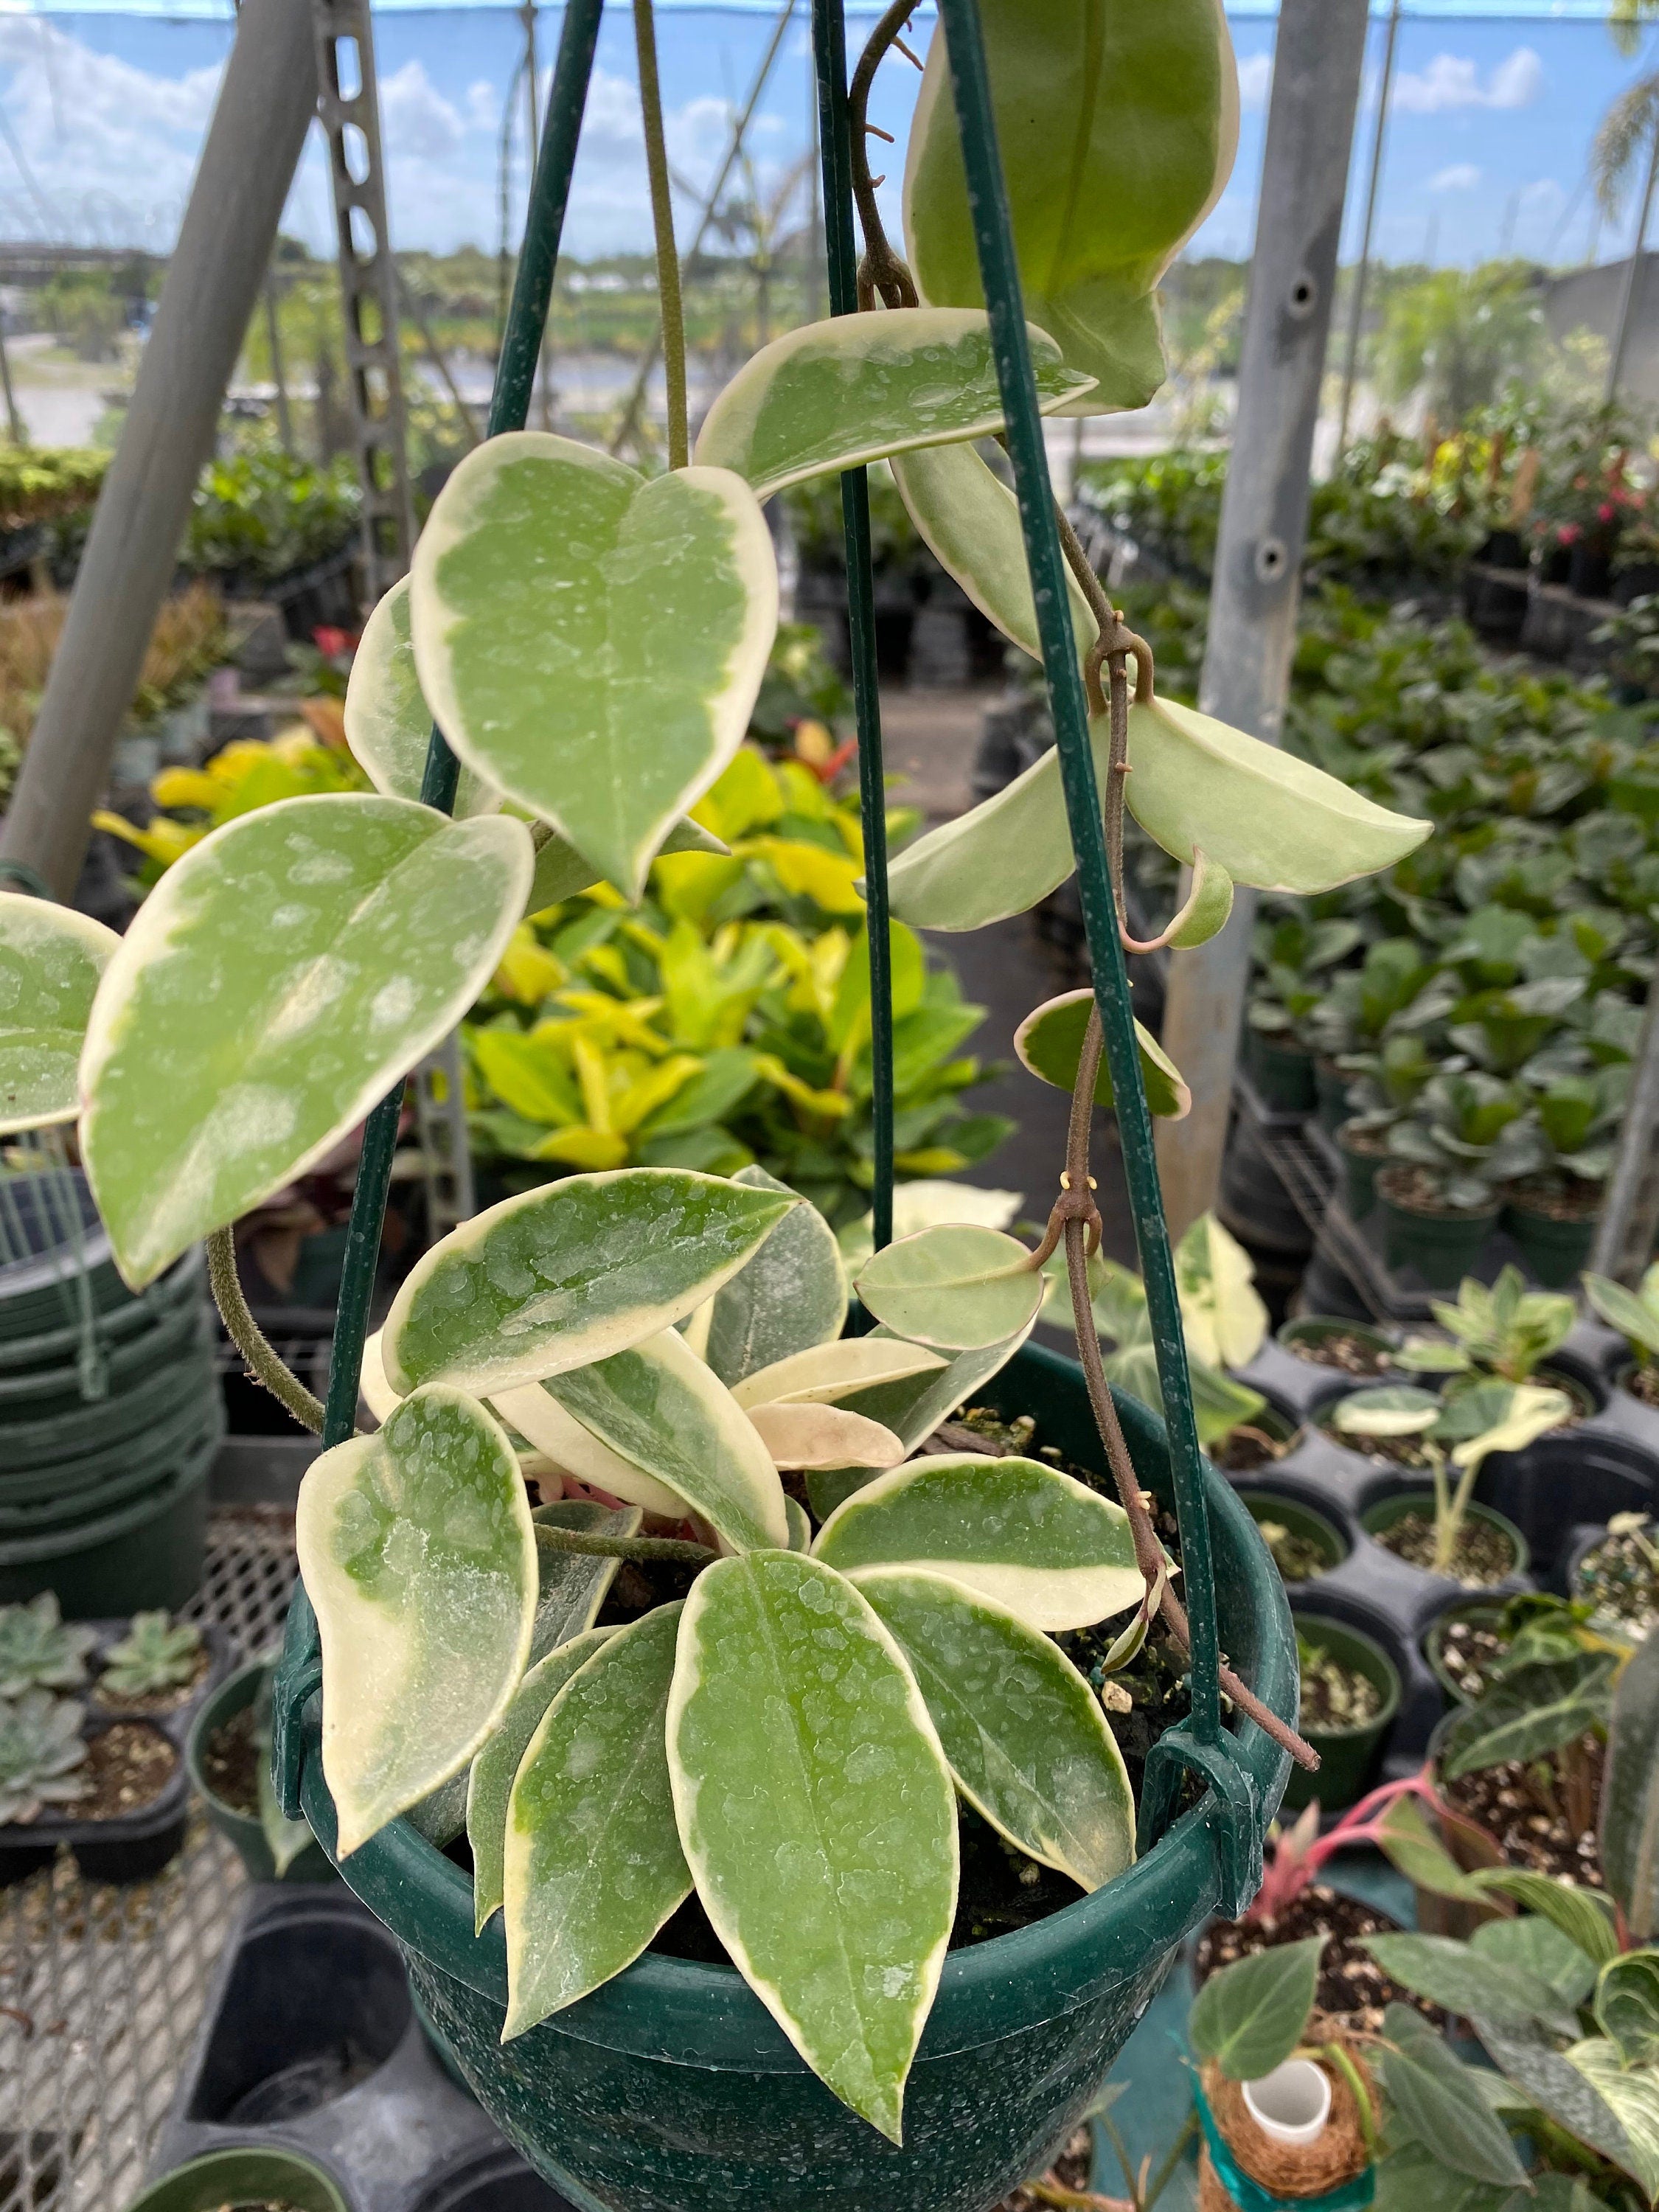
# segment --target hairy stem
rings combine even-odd
[[[210,1286],[227,1331],[255,1380],[273,1395],[301,1426],[318,1435],[323,1431],[325,1407],[282,1360],[262,1332],[247,1305],[237,1272],[233,1229],[228,1227],[211,1233],[206,1242]]]
[[[678,259],[675,243],[669,167],[665,145],[652,0],[634,0],[634,19],[657,262],[666,392],[668,455],[671,470],[687,467],[690,458],[685,335]]]
[[[538,1522],[534,1528],[538,1547],[552,1551],[585,1556],[702,1566],[713,1562],[720,1554],[707,1546],[681,1540],[639,1537],[614,1537]]]
[[[860,308],[872,308],[878,295],[888,308],[915,307],[920,300],[908,268],[887,240],[875,196],[877,181],[871,177],[866,140],[872,131],[866,118],[869,96],[878,69],[887,52],[901,40],[899,35],[914,10],[917,0],[892,0],[868,40],[850,82],[848,103],[850,141],[851,180],[866,246],[858,276]]]

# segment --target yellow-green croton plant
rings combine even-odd
[[[568,1176],[470,1219],[425,1254],[404,1284],[364,1370],[372,1426],[317,1459],[300,1493],[298,1547],[323,1646],[322,1759],[346,1858],[400,1815],[437,1840],[471,1838],[478,1928],[503,1915],[514,2039],[628,1967],[694,1890],[739,1972],[831,2091],[893,2140],[957,1909],[959,1801],[1029,1856],[1093,1890],[1131,1863],[1135,1808],[1100,1701],[1054,1638],[1074,1629],[1168,1607],[1167,1563],[1121,1505],[1045,1462],[921,1449],[1025,1341],[1048,1285],[1039,1252],[983,1220],[934,1223],[866,1257],[855,1279],[873,1334],[845,1335],[850,1289],[835,1239],[810,1206],[764,1174],[629,1168]],[[434,506],[407,579],[374,610],[349,682],[348,733],[375,790],[296,797],[225,822],[167,871],[124,939],[31,896],[0,894],[0,1131],[70,1123],[123,1275],[137,1289],[305,1173],[468,1013],[526,915],[602,880],[634,901],[659,853],[718,847],[687,815],[739,747],[775,633],[779,592],[763,503],[783,486],[885,456],[939,556],[1011,641],[1038,649],[1016,506],[973,442],[1001,428],[1001,405],[936,47],[906,168],[905,216],[924,303],[809,325],[763,348],[709,409],[691,464],[651,477],[567,437],[530,431],[493,437],[459,465]],[[1162,374],[1152,286],[1226,178],[1236,87],[1219,0],[983,0],[1043,410],[1139,404]],[[1197,877],[1176,942],[1218,928],[1237,883],[1312,893],[1393,863],[1427,833],[1303,763],[1156,695],[1145,668],[1131,718],[1129,805],[1151,835]],[[895,910],[915,926],[964,930],[1029,908],[1073,865],[1053,755],[989,802],[903,852],[891,872]],[[1038,1009],[1018,1040],[1027,1066],[1069,1090],[1085,1048],[1086,1000]],[[623,1559],[678,1567],[685,1595],[614,1625],[597,1618]],[[453,819],[419,799],[434,719],[464,769]],[[1186,1113],[1187,1085],[1149,1036],[1142,1066],[1154,1111]],[[1080,651],[1097,632],[1083,587],[1073,603]]]

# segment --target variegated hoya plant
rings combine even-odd
[[[891,2139],[953,1924],[960,1797],[1023,1852],[1093,1890],[1130,1863],[1136,1824],[1125,1767],[1097,1697],[1054,1635],[1124,1616],[1121,1662],[1159,1610],[1178,1637],[1185,1623],[1139,1492],[1115,1502],[1043,1462],[921,1449],[1025,1341],[1044,1297],[1049,1255],[1091,1222],[1085,1152],[1042,1249],[972,1220],[924,1228],[864,1260],[854,1285],[875,1331],[845,1336],[850,1290],[836,1241],[812,1209],[756,1168],[726,1180],[670,1166],[575,1175],[492,1207],[425,1254],[369,1349],[362,1389],[376,1426],[319,1456],[301,1491],[298,1545],[324,1651],[323,1759],[345,1859],[400,1815],[439,1843],[470,1838],[478,1928],[504,1915],[513,2039],[628,1967],[694,1890],[736,1966],[828,2087]],[[762,349],[708,410],[695,452],[653,477],[560,435],[495,437],[460,464],[434,505],[408,578],[374,610],[351,675],[347,730],[376,790],[284,800],[224,823],[169,870],[124,939],[28,896],[0,895],[0,1128],[70,1122],[125,1278],[142,1287],[204,1237],[233,1333],[302,1419],[319,1409],[252,1337],[235,1290],[231,1225],[333,1147],[467,1013],[523,916],[598,880],[636,900],[659,854],[717,848],[696,809],[741,744],[779,613],[764,501],[783,486],[884,456],[939,560],[1014,644],[1039,649],[1015,498],[976,447],[1003,419],[940,40],[929,54],[904,176],[908,266],[883,238],[862,152],[862,97],[902,13],[890,10],[854,83],[855,180],[867,241],[864,313],[798,329]],[[981,0],[1042,409],[1053,414],[1142,405],[1163,374],[1154,286],[1227,179],[1237,88],[1219,0]],[[1150,653],[1122,628],[1073,544],[1074,614],[1116,864],[1122,805],[1192,877],[1165,942],[1197,944],[1224,921],[1235,883],[1312,895],[1398,860],[1427,834],[1304,763],[1157,695]],[[1029,909],[1073,866],[1052,753],[991,801],[915,842],[891,870],[893,909],[915,927],[967,930]],[[1086,994],[1034,1012],[1018,1040],[1026,1066],[1060,1086],[1111,1103]],[[621,1562],[691,1570],[688,1595],[613,1626],[596,1619]],[[434,719],[463,767],[453,819],[419,797]],[[1188,1110],[1182,1076],[1146,1036],[1142,1071],[1155,1112]]]

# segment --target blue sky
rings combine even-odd
[[[1598,226],[1583,178],[1596,118],[1638,66],[1617,55],[1599,23],[1529,19],[1407,21],[1403,27],[1378,233],[1383,258],[1468,264],[1497,252],[1508,236],[1516,251],[1562,263],[1627,252],[1631,225]],[[0,14],[0,234],[166,246],[175,230],[230,35],[228,24],[106,15]],[[395,244],[438,249],[497,242],[496,169],[503,93],[519,48],[515,16],[479,7],[451,12],[388,12],[376,20]],[[608,10],[567,239],[575,252],[595,252],[648,245],[632,42],[627,10]],[[691,186],[708,178],[722,149],[729,105],[742,97],[769,32],[766,15],[664,11],[659,27],[672,158]],[[1245,112],[1235,178],[1193,250],[1243,255],[1250,245],[1273,34],[1272,22],[1244,16],[1234,23]],[[763,178],[781,178],[807,143],[807,57],[804,32],[792,31],[759,113],[752,144]],[[325,173],[313,145],[297,181],[287,221],[320,251],[331,240]],[[874,117],[901,136],[918,79],[902,61],[889,60],[878,82]],[[548,10],[543,57],[550,59],[558,15]],[[1374,26],[1369,108],[1383,33]],[[1350,193],[1350,242],[1358,227],[1358,188]],[[1368,112],[1362,112],[1358,145],[1369,146]]]

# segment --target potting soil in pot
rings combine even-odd
[[[1257,1526],[1283,1579],[1288,1585],[1306,1581],[1327,1571],[1330,1562],[1324,1547],[1311,1538],[1299,1534],[1284,1524],[1257,1515]],[[1303,1722],[1307,1722],[1304,1671]]]
[[[1590,1816],[1582,1823],[1570,1816],[1563,1794],[1548,1776],[1515,1761],[1482,1770],[1440,1784],[1441,1794],[1452,1809],[1476,1825],[1498,1845],[1509,1864],[1600,1887],[1601,1878],[1593,1810],[1599,1799],[1604,1747],[1594,1735],[1588,1735],[1581,1741],[1585,1800]]]
[[[1297,1358],[1307,1363],[1330,1369],[1354,1377],[1370,1380],[1389,1372],[1393,1365],[1389,1355],[1358,1335],[1335,1332],[1312,1340],[1291,1337],[1285,1347]]]
[[[255,1735],[253,1705],[248,1704],[232,1715],[209,1735],[201,1759],[203,1778],[214,1796],[232,1810],[258,1818],[259,1808],[258,1777],[258,1750]]]
[[[1439,1643],[1440,1662],[1465,1698],[1473,1704],[1492,1686],[1492,1670],[1509,1651],[1514,1638],[1495,1618],[1454,1620],[1444,1628]]]
[[[1593,1607],[1595,1620],[1615,1626],[1636,1640],[1644,1639],[1659,1619],[1659,1567],[1655,1559],[1653,1532],[1627,1528],[1610,1534],[1584,1555],[1573,1572],[1573,1595]]]
[[[1290,1440],[1274,1437],[1264,1428],[1245,1422],[1210,1448],[1209,1455],[1215,1465],[1231,1474],[1248,1473],[1274,1463],[1290,1449]]]
[[[142,1811],[159,1798],[179,1765],[178,1750],[157,1730],[141,1721],[119,1721],[89,1735],[85,1771],[91,1785],[86,1795],[76,1800],[71,1809],[77,1821],[112,1819]]]
[[[1346,1449],[1413,1472],[1428,1473],[1433,1465],[1430,1453],[1419,1436],[1364,1436],[1345,1433],[1335,1427],[1332,1412],[1321,1417],[1319,1425],[1323,1433]]]
[[[1620,1386],[1626,1392],[1650,1407],[1659,1412],[1659,1367],[1643,1364],[1631,1369],[1622,1378]]]
[[[1508,1536],[1492,1522],[1470,1516],[1459,1532],[1449,1570],[1451,1577],[1468,1589],[1484,1588],[1499,1583],[1515,1569],[1515,1552]],[[1414,1510],[1374,1534],[1373,1540],[1409,1565],[1435,1572],[1436,1533],[1431,1515]]]
[[[1362,1729],[1378,1717],[1383,1705],[1383,1692],[1370,1677],[1340,1661],[1313,1637],[1299,1636],[1297,1647],[1301,1669],[1300,1724],[1304,1733],[1310,1730],[1327,1734]]]
[[[1398,1923],[1370,1905],[1316,1882],[1300,1892],[1271,1923],[1249,1919],[1212,1921],[1198,1941],[1194,1966],[1194,1983],[1200,1987],[1212,1973],[1241,1958],[1316,1935],[1328,1938],[1321,1959],[1316,1997],[1318,2008],[1351,2033],[1376,2033],[1381,2030],[1384,2009],[1391,2002],[1408,2003],[1438,2027],[1445,2024],[1440,2010],[1395,1984],[1358,1943],[1366,1936],[1398,1931]]]

